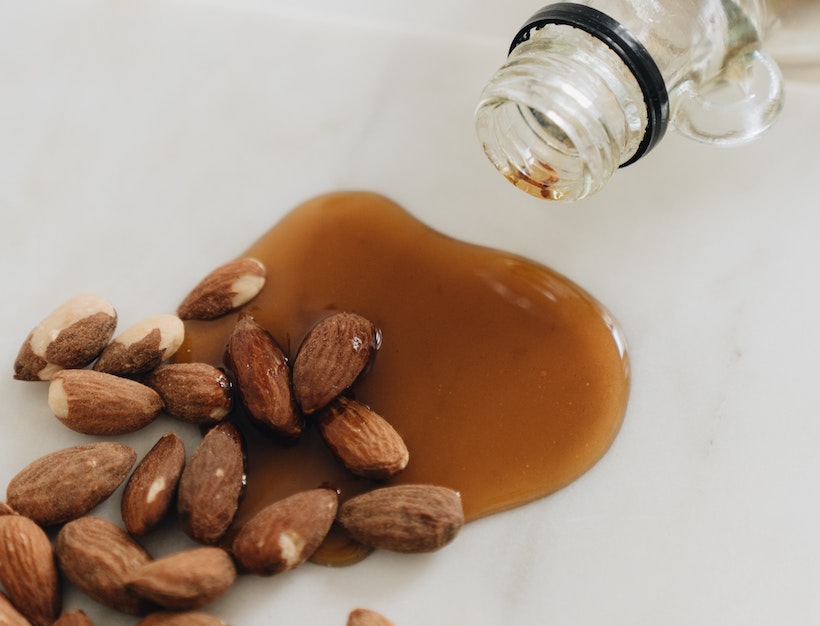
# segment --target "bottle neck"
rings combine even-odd
[[[698,141],[731,145],[751,140],[769,127],[782,107],[782,75],[775,61],[760,45],[760,34],[766,19],[763,0],[688,0],[684,2],[630,2],[626,0],[580,0],[549,5],[538,11],[516,35],[507,61],[486,86],[476,114],[476,128],[486,154],[500,172],[522,189],[548,199],[577,200],[602,188],[617,168],[631,164],[649,151],[662,137],[670,120],[681,133]]]
[[[534,195],[556,200],[576,200],[593,193],[603,186],[619,167],[632,161],[650,148],[662,133],[656,133],[651,142],[647,142],[650,116],[641,87],[633,72],[619,55],[601,39],[577,27],[566,24],[548,23],[530,33],[514,47],[506,63],[485,87],[476,115],[477,130],[485,152],[498,170],[517,186]]]

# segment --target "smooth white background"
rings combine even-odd
[[[12,381],[12,364],[25,335],[52,308],[79,291],[96,291],[116,304],[122,329],[148,315],[172,311],[186,291],[213,266],[239,253],[297,203],[328,190],[363,189],[383,192],[430,225],[450,235],[522,254],[560,270],[599,298],[621,322],[632,352],[633,391],[624,426],[609,454],[577,483],[542,501],[468,525],[454,543],[435,555],[378,554],[353,568],[327,569],[312,564],[272,579],[246,578],[208,610],[235,625],[343,623],[356,605],[379,609],[400,626],[488,625],[647,626],[814,624],[820,611],[820,453],[818,278],[819,86],[791,80],[782,117],[770,132],[754,144],[730,150],[697,145],[671,134],[649,157],[618,174],[602,194],[581,203],[560,206],[529,198],[504,181],[485,160],[473,133],[472,115],[479,91],[504,57],[507,40],[536,7],[521,0],[484,5],[458,0],[400,2],[252,1],[134,0],[0,1],[0,6],[0,359],[7,367],[0,379],[0,485],[40,454],[90,439],[62,428],[46,407],[46,385]],[[65,606],[85,608],[98,624],[133,624],[70,591]],[[123,438],[143,453],[174,423],[163,418],[144,432]],[[161,555],[186,544],[171,533],[151,539],[149,549]],[[95,512],[116,520],[116,498]],[[197,433],[181,430],[192,447]]]

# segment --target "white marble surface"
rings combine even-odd
[[[122,326],[175,307],[180,297],[215,262],[235,255],[297,203],[323,191],[354,188],[381,191],[433,226],[451,235],[524,254],[562,271],[602,300],[621,322],[630,343],[634,376],[633,393],[624,426],[609,454],[577,483],[540,502],[468,525],[454,543],[439,553],[413,557],[379,554],[350,569],[332,569],[311,565],[272,579],[246,578],[209,610],[235,625],[343,623],[353,606],[375,607],[401,626],[489,625],[814,625],[820,612],[820,397],[818,393],[820,218],[817,199],[820,85],[789,82],[781,121],[758,143],[730,150],[700,146],[671,135],[650,157],[620,173],[603,194],[575,205],[554,205],[527,198],[493,172],[473,136],[472,110],[485,80],[502,60],[507,38],[534,7],[520,0],[484,7],[461,0],[333,3],[304,0],[298,9],[280,1],[104,0],[1,0],[0,5],[0,290],[0,358],[9,368],[1,379],[0,484],[38,455],[88,439],[56,424],[45,403],[46,387],[11,380],[11,366],[20,344],[33,325],[59,302],[80,291],[97,291],[116,303]],[[85,607],[98,624],[133,624],[69,592],[66,607]],[[169,425],[162,422],[126,439],[143,453]],[[150,547],[159,553],[175,548],[174,539],[159,537]],[[97,512],[117,519],[111,503]]]

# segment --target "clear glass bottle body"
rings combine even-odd
[[[647,129],[647,94],[607,38],[573,25],[548,23],[532,30],[524,41],[512,49],[506,63],[485,86],[476,114],[476,128],[484,150],[497,169],[517,186],[534,195],[555,200],[576,200],[599,190],[622,164],[630,162]],[[628,32],[650,56],[663,81],[668,102],[668,122],[684,134],[701,141],[728,144],[749,141],[768,128],[782,106],[782,78],[777,63],[763,50],[762,39],[784,12],[773,13],[763,0],[581,0],[572,3],[607,15]],[[769,0],[790,8],[790,15],[812,13],[820,4],[819,0]],[[813,43],[820,50],[820,30]],[[812,59],[812,53],[803,51],[801,58]]]

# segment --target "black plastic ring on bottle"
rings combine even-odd
[[[635,162],[652,149],[665,134],[669,119],[669,106],[668,93],[661,73],[648,51],[628,30],[617,21],[606,14],[592,7],[568,2],[562,2],[546,6],[534,14],[513,39],[509,53],[522,43],[530,39],[532,32],[541,28],[548,24],[562,24],[579,28],[602,41],[619,56],[633,74],[639,85],[642,92],[647,112],[647,125],[641,143],[629,160],[618,167],[625,167]]]

